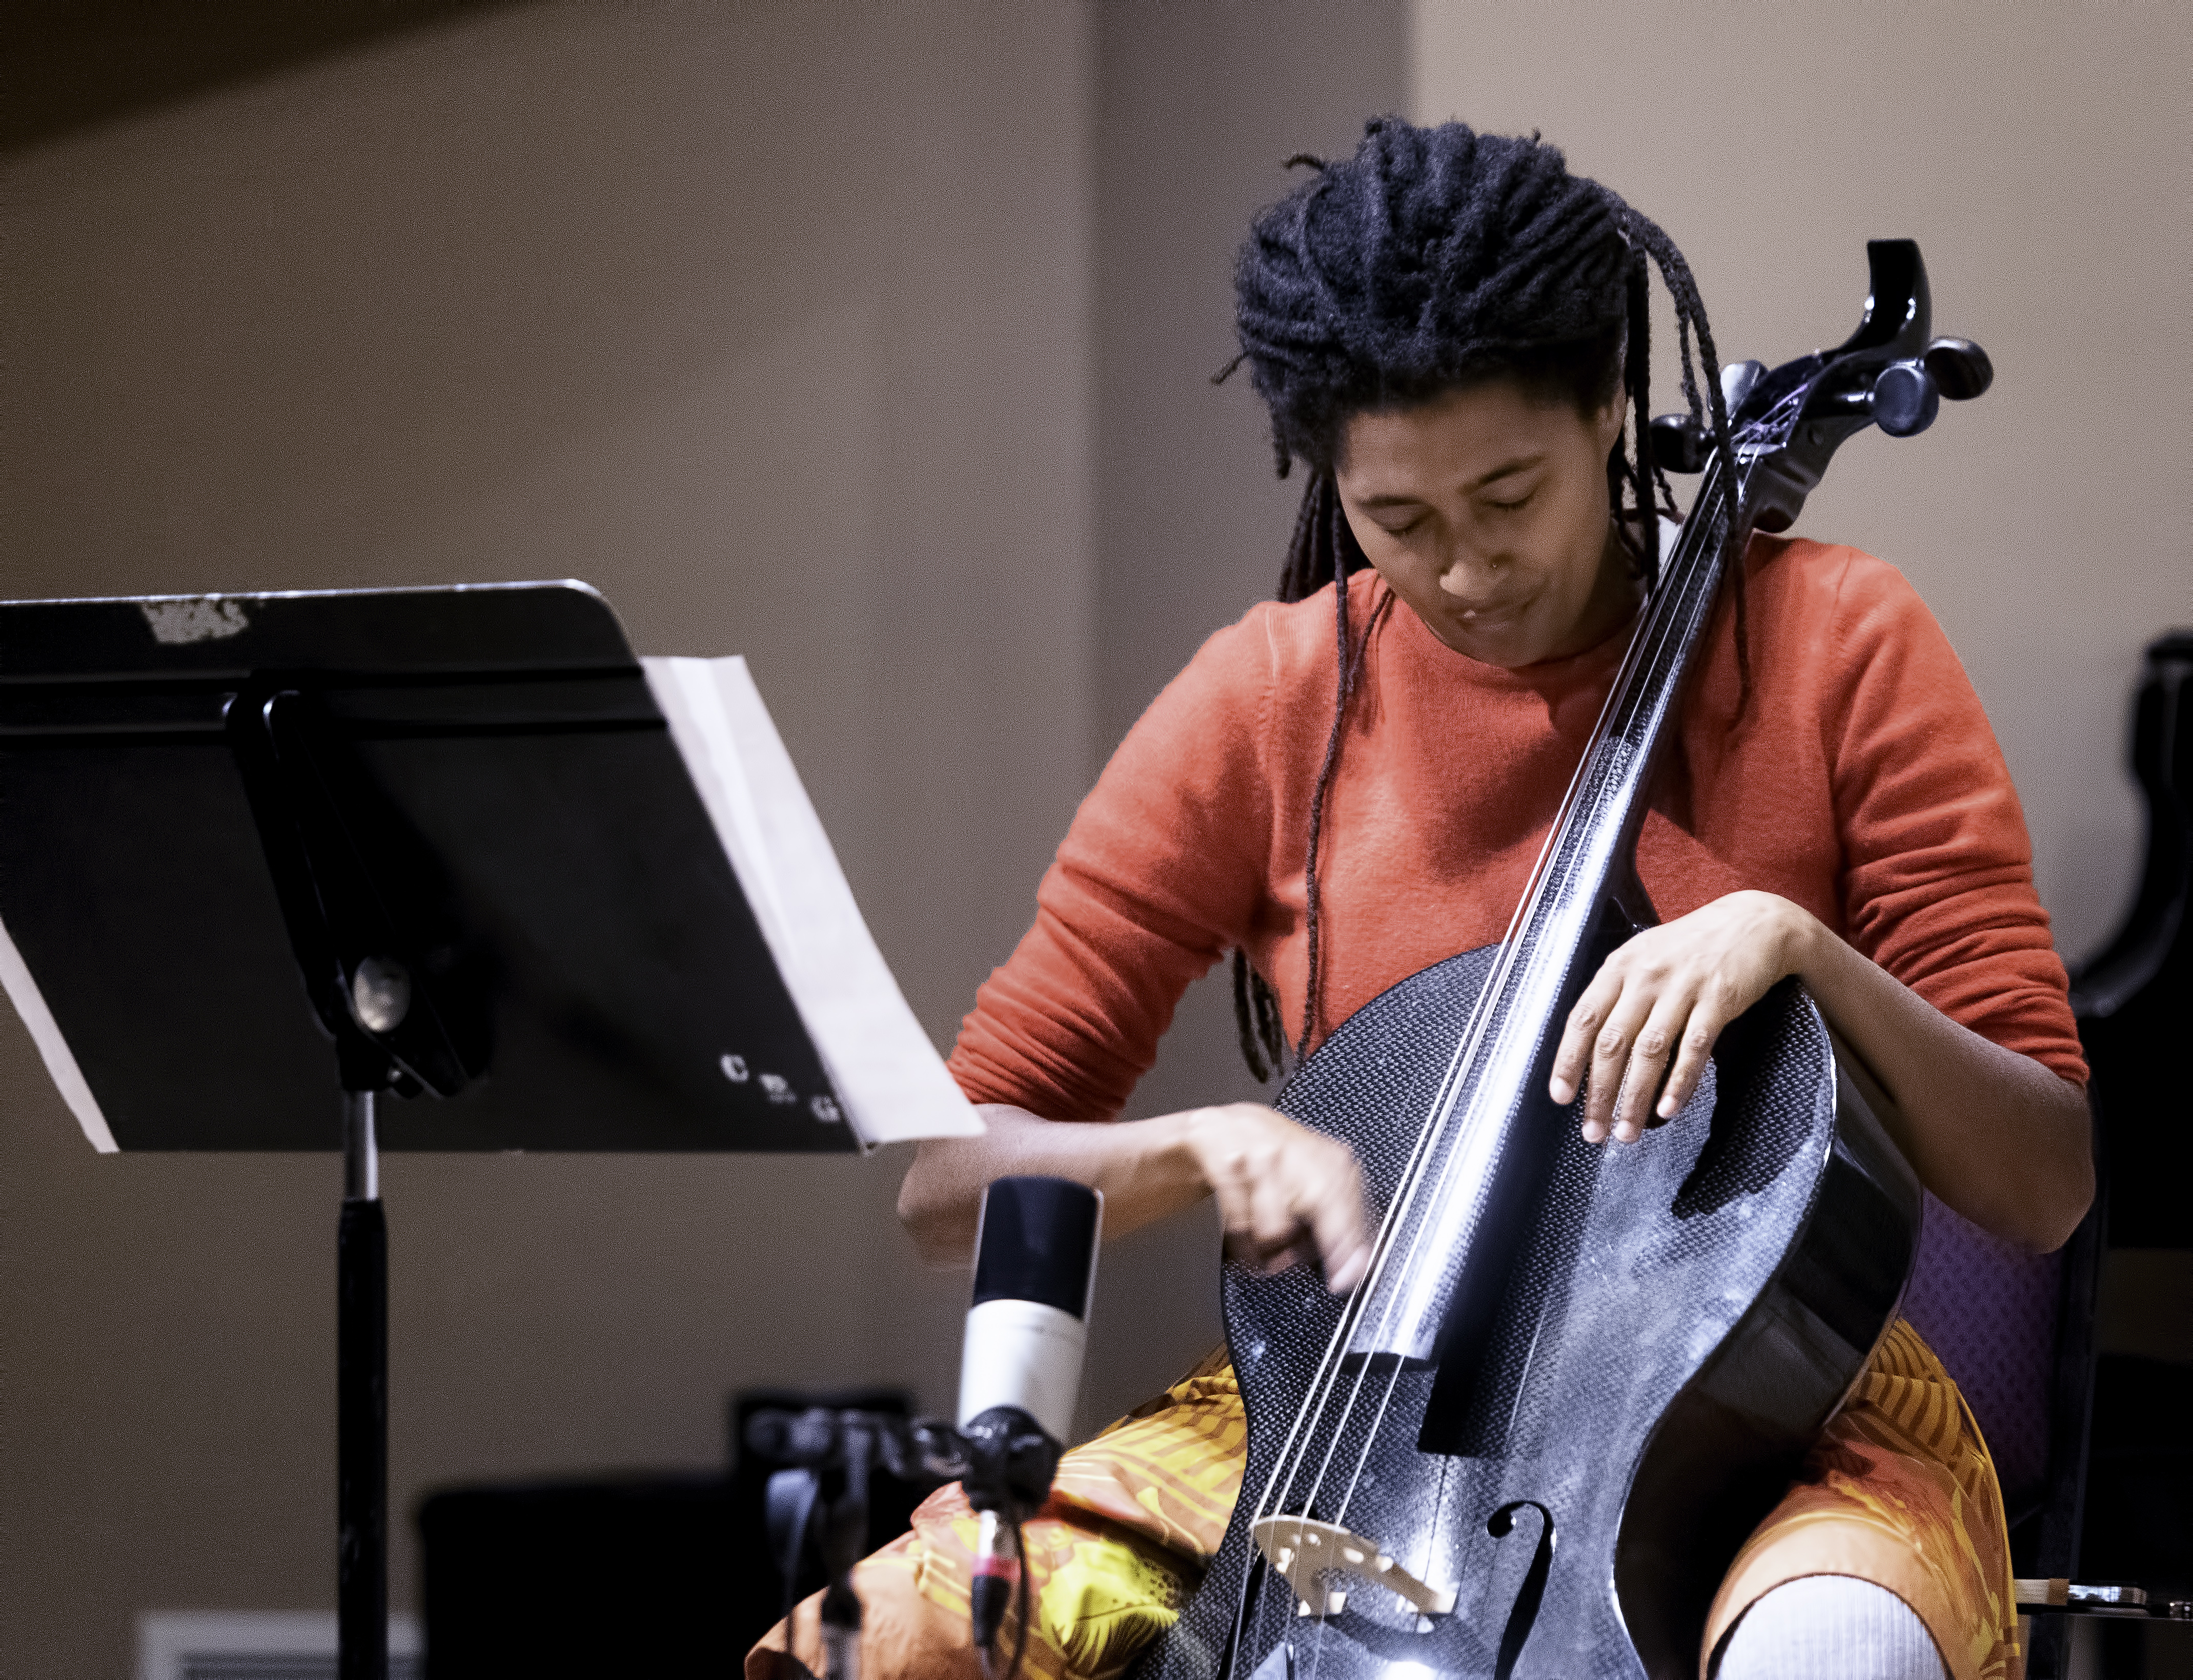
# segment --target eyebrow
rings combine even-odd
[[[1473,494],[1501,480],[1542,466],[1546,455],[1542,452],[1507,461],[1472,480],[1466,488]],[[1367,510],[1417,505],[1422,502],[1422,498],[1406,494],[1390,494],[1361,498],[1360,505]]]

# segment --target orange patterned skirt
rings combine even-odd
[[[2003,1506],[1985,1444],[1955,1384],[1915,1330],[1900,1318],[1884,1339],[1850,1400],[1829,1424],[1795,1482],[1737,1555],[1710,1611],[1700,1662],[1752,1602],[1775,1586],[1811,1574],[1853,1574],[1891,1589],[1925,1621],[1954,1680],[2018,1680],[2022,1673]],[[1222,1349],[1170,1389],[1064,1457],[1050,1503],[1025,1529],[1032,1609],[1024,1671],[1042,1680],[1112,1680],[1173,1622],[1222,1536],[1242,1477],[1247,1428],[1238,1386]],[[966,1624],[976,1520],[956,1483],[935,1493],[916,1511],[912,1530],[858,1565],[853,1579],[863,1607],[862,1680],[980,1680]],[[787,1650],[813,1674],[822,1671],[816,1595],[748,1654],[747,1680],[787,1680]]]

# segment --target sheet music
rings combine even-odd
[[[4,924],[0,924],[0,985],[30,1033],[51,1078],[93,1147],[100,1153],[117,1153],[117,1146],[111,1129],[48,1005]]]
[[[831,846],[742,659],[647,658],[640,664],[775,958],[858,1135],[865,1145],[981,1134],[982,1124],[913,1016],[865,924]]]

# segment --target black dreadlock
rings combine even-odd
[[[1379,622],[1377,614],[1350,649],[1347,578],[1368,563],[1348,524],[1332,477],[1347,423],[1359,413],[1415,407],[1457,387],[1504,376],[1593,413],[1621,390],[1635,413],[1634,438],[1618,438],[1606,465],[1617,534],[1648,591],[1659,582],[1659,514],[1675,511],[1650,438],[1649,274],[1656,267],[1675,306],[1681,386],[1692,420],[1709,429],[1725,464],[1734,460],[1715,346],[1689,265],[1665,232],[1599,183],[1570,174],[1560,151],[1539,140],[1480,134],[1457,122],[1425,129],[1393,117],[1372,120],[1352,159],[1334,164],[1300,153],[1313,177],[1256,217],[1235,269],[1240,355],[1217,377],[1245,363],[1269,411],[1280,476],[1299,459],[1311,470],[1277,597],[1293,603],[1333,585],[1339,664],[1331,729],[1311,802],[1306,866],[1308,969],[1301,1036],[1287,1045],[1273,992],[1238,948],[1233,957],[1236,1019],[1244,1056],[1259,1080],[1308,1050],[1321,980],[1319,855],[1325,800],[1338,758],[1347,706]],[[1743,567],[1732,551],[1725,559],[1734,600],[1740,693],[1750,691]],[[1704,379],[1693,370],[1692,334]]]

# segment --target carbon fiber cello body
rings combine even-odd
[[[1920,1190],[1835,1055],[1816,1009],[1787,983],[1725,1034],[1712,1077],[1680,1117],[1626,1150],[1585,1146],[1566,1114],[1543,1117],[1560,1139],[1537,1217],[1514,1266],[1473,1385],[1441,1400],[1447,1454],[1419,1450],[1440,1371],[1402,1372],[1371,1445],[1367,1415],[1335,1437],[1337,1466],[1366,1459],[1345,1500],[1337,1477],[1307,1508],[1342,1511],[1431,1584],[1458,1588],[1452,1613],[1429,1617],[1370,1583],[1347,1584],[1338,1615],[1310,1617],[1251,1540],[1251,1520],[1344,1310],[1303,1267],[1268,1277],[1228,1267],[1224,1282],[1226,1326],[1251,1422],[1245,1489],[1220,1553],[1178,1625],[1142,1666],[1142,1680],[1206,1680],[1226,1671],[1274,1680],[1424,1680],[1429,1675],[1583,1677],[1694,1674],[1703,1619],[1722,1569],[1855,1379],[1897,1306],[1917,1239]],[[1401,984],[1355,1014],[1304,1066],[1280,1097],[1280,1110],[1355,1146],[1377,1211],[1389,1208],[1417,1139],[1402,1118],[1424,1113],[1443,1069],[1420,1054],[1426,1019],[1466,1020],[1494,960],[1490,949],[1455,957]]]
[[[1695,1674],[1705,1612],[1727,1563],[1857,1379],[1894,1316],[1917,1244],[1921,1192],[1812,1002],[1786,980],[1723,1033],[1709,1077],[1681,1113],[1631,1146],[1590,1146],[1544,1094],[1562,1022],[1608,951],[1655,917],[1633,866],[1655,757],[1714,603],[1726,527],[1786,529],[1837,445],[1869,423],[1904,436],[1930,423],[1940,396],[1976,397],[1990,379],[1984,354],[1963,340],[1929,340],[1927,283],[1915,244],[1872,243],[1865,320],[1846,344],[1769,372],[1753,363],[1729,372],[1736,460],[1712,460],[1505,941],[1434,965],[1366,1005],[1297,1071],[1277,1106],[1355,1148],[1380,1231],[1371,1275],[1343,1304],[1306,1267],[1268,1278],[1228,1269],[1224,1319],[1250,1420],[1245,1482],[1221,1549],[1175,1627],[1141,1660],[1136,1680],[1585,1680]]]

